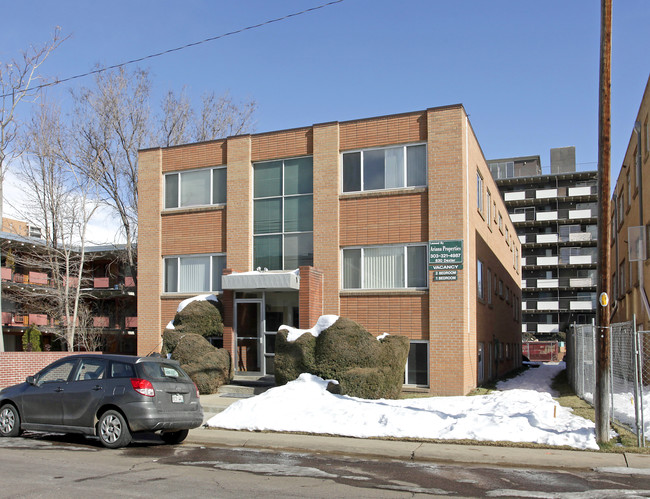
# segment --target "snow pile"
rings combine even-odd
[[[202,294],[204,295],[199,295],[183,300],[179,305],[177,309],[176,313],[180,313],[188,304],[194,301],[210,301],[219,302],[218,298],[213,294]],[[167,324],[166,329],[175,329],[173,324],[173,320]]]
[[[315,337],[319,336],[321,332],[328,328],[338,320],[339,316],[333,315],[324,315],[319,317],[318,321],[314,327],[310,329],[299,329],[284,325],[283,325],[278,329],[288,331],[287,341],[292,342],[296,341],[301,336],[306,333],[308,333]]]
[[[483,396],[453,397],[439,397],[393,400],[368,400],[332,394],[326,390],[328,381],[309,374],[303,374],[296,380],[249,399],[239,400],[207,422],[208,426],[230,429],[257,431],[261,430],[315,433],[364,438],[373,437],[420,438],[429,439],[471,439],[485,441],[531,442],[559,446],[569,446],[584,449],[598,449],[595,438],[594,423],[574,415],[554,401],[546,385],[546,391],[516,388],[520,385],[532,384],[530,377],[538,373],[546,377],[558,367],[529,369],[523,376],[504,383],[502,390]]]

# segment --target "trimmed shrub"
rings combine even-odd
[[[231,357],[227,350],[214,348],[202,335],[166,329],[163,335],[163,355],[170,354],[171,358],[178,361],[197,386],[201,394],[215,393],[219,387],[230,382],[233,377],[233,371]]]
[[[399,398],[403,384],[404,372],[409,349],[409,341],[406,337],[390,335],[379,341],[359,324],[347,318],[340,318],[316,338],[306,332],[294,342],[287,342],[287,331],[281,329],[276,336],[275,375],[277,385],[284,384],[295,379],[303,372],[308,372],[324,379],[336,379],[339,383],[338,387],[333,386],[331,392],[368,399],[387,398]]]
[[[275,347],[276,352],[274,366],[276,384],[282,385],[299,377],[299,375],[305,372],[312,373],[316,371],[315,358],[316,338],[310,334],[302,334],[296,341],[292,342],[287,341],[287,332],[281,329],[276,336]]]
[[[39,329],[33,326],[29,326],[25,331],[22,336],[22,341],[23,351],[38,352],[42,351],[41,344],[41,333]]]
[[[221,303],[209,300],[198,300],[189,303],[184,307],[182,311],[176,314],[173,323],[176,330],[183,332],[187,332],[201,335],[205,337],[210,336],[223,336],[223,307]]]

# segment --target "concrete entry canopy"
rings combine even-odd
[[[298,269],[291,271],[256,271],[230,274],[222,276],[222,288],[225,290],[234,290],[238,291],[251,290],[293,290],[298,291],[300,288],[300,277]]]

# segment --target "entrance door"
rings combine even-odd
[[[262,300],[251,300],[249,301],[236,301],[236,323],[237,347],[236,355],[237,359],[236,371],[261,371],[262,338],[260,333],[262,320],[261,314],[262,308]]]

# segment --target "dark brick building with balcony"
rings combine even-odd
[[[61,326],[62,319],[51,316],[38,305],[40,296],[44,296],[56,287],[51,274],[42,264],[30,269],[30,259],[20,257],[37,250],[45,242],[35,233],[25,234],[2,231],[0,235],[2,293],[1,316],[4,351],[21,351],[23,347],[22,338],[25,330],[31,326],[37,327],[42,334],[42,341],[44,349],[59,350],[63,348],[54,331]],[[82,285],[82,299],[89,307],[91,316],[89,321],[98,336],[101,349],[106,352],[132,354],[136,353],[137,316],[136,278],[132,275],[126,275],[120,258],[124,250],[119,245],[89,246],[85,251],[84,274]],[[71,279],[70,284],[77,285],[77,279]],[[10,224],[5,223],[3,227],[8,228]]]

